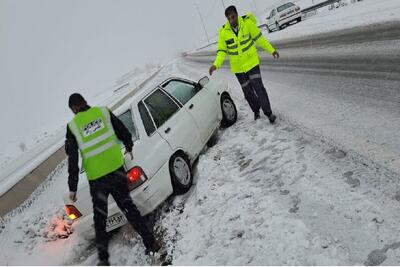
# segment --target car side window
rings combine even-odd
[[[132,136],[132,140],[135,141],[139,139],[139,137],[134,123],[131,110],[128,110],[128,111],[118,116],[119,120],[121,121],[131,134]]]
[[[184,105],[193,97],[197,94],[198,90],[193,84],[190,84],[186,82],[176,80],[172,80],[167,83],[167,84],[163,85],[164,90],[175,98],[178,99],[181,104]]]
[[[165,93],[160,89],[158,89],[145,99],[145,103],[148,108],[157,128],[161,126],[179,110],[179,106]]]
[[[138,107],[141,118],[146,132],[148,136],[149,136],[154,133],[156,129],[149,113],[142,101],[140,103],[139,101]]]

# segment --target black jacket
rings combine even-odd
[[[78,164],[79,156],[79,150],[78,145],[76,139],[74,135],[70,130],[67,125],[67,129],[65,145],[65,150],[68,157],[68,174],[69,172],[68,180],[69,190],[72,192],[76,192],[79,179],[79,168]],[[111,117],[111,122],[114,130],[118,139],[121,140],[125,147],[128,152],[132,152],[133,143],[131,134],[122,122],[110,111]],[[89,106],[85,110],[90,108]]]

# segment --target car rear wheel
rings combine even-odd
[[[268,33],[271,33],[271,31],[269,27],[267,26],[266,25],[266,29]]]
[[[278,22],[276,22],[276,30],[278,31],[282,29],[280,25],[279,26]]]
[[[192,172],[191,165],[186,155],[182,153],[175,153],[171,158],[169,164],[170,175],[174,193],[178,195],[186,193],[190,188],[192,184],[193,180],[193,176]]]
[[[237,120],[237,111],[236,106],[234,102],[230,97],[228,94],[223,94],[221,98],[221,105],[222,115],[223,117],[221,122],[221,126],[224,127],[229,127],[234,124]]]

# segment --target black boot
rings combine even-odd
[[[108,260],[100,260],[97,265],[98,266],[110,266],[110,264]]]
[[[268,117],[271,124],[274,124],[276,120],[276,116],[275,115],[271,113]]]
[[[154,242],[150,245],[146,246],[145,254],[148,255],[152,252],[153,253],[154,253],[158,252],[161,248],[161,246],[156,242]]]
[[[260,117],[260,113],[259,112],[255,112],[254,115],[254,119],[255,121],[259,119]]]

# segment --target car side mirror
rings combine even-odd
[[[199,80],[198,83],[202,89],[206,84],[210,83],[209,82],[209,78],[206,76],[205,76]]]

